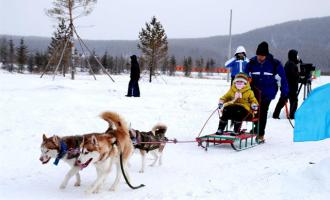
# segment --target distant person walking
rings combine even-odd
[[[136,97],[140,97],[140,92],[138,82],[140,78],[140,69],[139,64],[137,60],[137,56],[135,55],[133,55],[129,58],[131,58],[131,66],[130,79],[128,87],[128,91],[126,96],[128,97],[132,97],[132,96]]]
[[[250,62],[246,66],[245,72],[249,75],[252,79],[251,85],[255,95],[259,102],[260,107],[259,124],[259,134],[257,138],[257,142],[264,142],[265,129],[266,127],[268,110],[271,102],[275,97],[278,90],[277,78],[276,80],[275,76],[278,75],[281,77],[281,94],[282,98],[287,98],[288,94],[288,87],[285,74],[284,69],[280,61],[274,58],[269,52],[268,43],[264,41],[258,45],[256,52],[256,56],[250,59]]]
[[[238,46],[235,53],[234,57],[225,62],[225,67],[230,68],[231,74],[231,86],[232,84],[234,79],[237,74],[245,71],[246,64],[250,61],[249,60],[246,56],[246,51],[244,47],[242,46]]]
[[[289,91],[288,96],[290,104],[289,118],[294,120],[294,115],[298,105],[298,99],[297,95],[299,79],[299,73],[298,64],[300,60],[298,56],[298,51],[294,49],[291,49],[288,53],[288,60],[285,65],[284,69],[285,71],[288,84],[288,87]],[[273,118],[278,119],[282,108],[283,108],[287,101],[287,99],[280,98],[277,104],[273,114]]]

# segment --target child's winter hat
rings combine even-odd
[[[246,85],[248,81],[248,76],[244,73],[238,73],[235,77],[233,82],[235,83],[237,81],[241,81],[245,83]]]

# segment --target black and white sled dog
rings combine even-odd
[[[159,161],[159,165],[163,164],[162,163],[162,156],[165,145],[168,140],[165,136],[165,134],[167,130],[167,126],[164,124],[158,123],[153,127],[151,131],[147,132],[139,131],[140,130],[130,129],[129,131],[131,139],[135,149],[139,149],[142,159],[142,163],[141,168],[139,172],[143,174],[145,167],[145,161],[146,153],[150,152],[153,155],[154,159],[153,163],[149,166],[154,166],[156,163],[158,159]]]

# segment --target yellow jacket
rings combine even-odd
[[[246,110],[250,112],[251,110],[251,104],[253,103],[258,105],[258,102],[254,95],[254,93],[251,88],[249,83],[248,83],[240,90],[239,90],[236,88],[234,82],[233,84],[227,93],[219,99],[221,100],[225,103],[224,105],[226,106],[234,104],[243,106]],[[239,98],[235,100],[235,93],[238,92],[242,94],[242,98]]]

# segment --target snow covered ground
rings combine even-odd
[[[114,84],[107,76],[98,76],[95,82],[91,76],[77,76],[75,81],[58,76],[53,82],[51,76],[45,76],[41,79],[36,75],[10,74],[0,70],[0,139],[1,143],[0,158],[0,199],[108,199],[213,199],[236,200],[246,199],[289,200],[325,200],[330,198],[330,140],[302,143],[293,143],[293,131],[287,119],[277,120],[269,118],[266,133],[266,143],[244,151],[236,152],[227,145],[212,147],[206,152],[195,143],[175,144],[168,144],[165,148],[162,166],[147,167],[144,174],[138,173],[141,164],[138,152],[132,156],[130,170],[132,185],[146,184],[144,188],[132,191],[122,179],[118,189],[115,193],[108,190],[114,179],[113,173],[107,180],[105,185],[99,194],[86,195],[84,192],[96,177],[93,165],[81,171],[82,183],[81,187],[73,187],[73,178],[66,189],[60,191],[59,186],[69,166],[61,161],[57,167],[50,162],[46,165],[42,165],[39,160],[42,134],[49,136],[56,134],[61,136],[105,131],[107,124],[97,116],[102,112],[108,110],[119,112],[133,128],[141,130],[150,130],[152,126],[161,121],[169,126],[167,136],[181,141],[194,140],[208,117],[216,107],[219,96],[224,94],[229,86],[225,80],[213,79],[197,79],[177,77],[159,77],[151,84],[144,80],[140,82],[142,98],[125,98],[129,77],[128,75],[113,76],[116,81]],[[210,121],[202,134],[212,133],[216,130],[218,121],[216,114]],[[330,76],[313,81],[313,88],[329,82]],[[270,117],[277,101],[272,101]],[[280,117],[286,116],[283,111]]]

